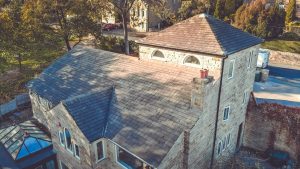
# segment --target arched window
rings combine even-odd
[[[152,56],[153,57],[164,59],[164,56],[162,52],[158,50],[154,52]]]
[[[199,65],[200,63],[198,59],[196,57],[192,56],[189,56],[185,59],[184,64],[194,64]]]
[[[65,129],[64,133],[65,133],[66,146],[68,150],[72,151],[72,150],[73,146],[72,148],[71,136],[70,131],[69,133],[68,129]]]

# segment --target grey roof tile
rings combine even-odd
[[[191,80],[199,75],[198,69],[179,66],[168,65],[168,70],[164,63],[153,63],[122,55],[86,47],[78,46],[70,52],[55,62],[44,71],[39,78],[35,79],[28,84],[29,89],[45,99],[49,100],[54,106],[62,102],[84,135],[91,141],[104,137],[108,138],[119,144],[152,165],[157,167],[166,155],[181,133],[185,130],[189,129],[194,125],[198,118],[197,113],[189,110],[190,104]]]
[[[263,40],[250,34],[236,28],[226,23],[211,16],[204,14],[200,14],[178,23],[157,33],[155,33],[137,41],[138,43],[143,44],[176,49],[182,50],[186,50],[194,52],[206,53],[216,55],[228,55],[261,43],[263,42]]]

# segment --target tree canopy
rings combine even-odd
[[[245,4],[240,7],[235,14],[234,25],[239,28],[243,30],[256,35],[257,36],[264,38],[273,38],[278,36],[283,33],[284,25],[285,11],[279,7],[279,4],[274,4],[266,8],[265,6],[266,2],[263,0],[258,0],[254,1],[249,4]]]

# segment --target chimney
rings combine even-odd
[[[194,78],[192,82],[191,102],[191,108],[194,109],[198,109],[201,111],[203,111],[203,106],[205,106],[205,99],[207,99],[207,97],[210,91],[211,88],[212,90],[213,83],[212,83],[214,79],[213,78],[212,76],[208,76],[208,71],[205,71],[201,70],[200,73],[200,77]]]

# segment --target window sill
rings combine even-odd
[[[96,164],[100,163],[101,162],[105,159],[107,158],[103,157],[102,159],[98,160],[96,160]]]

